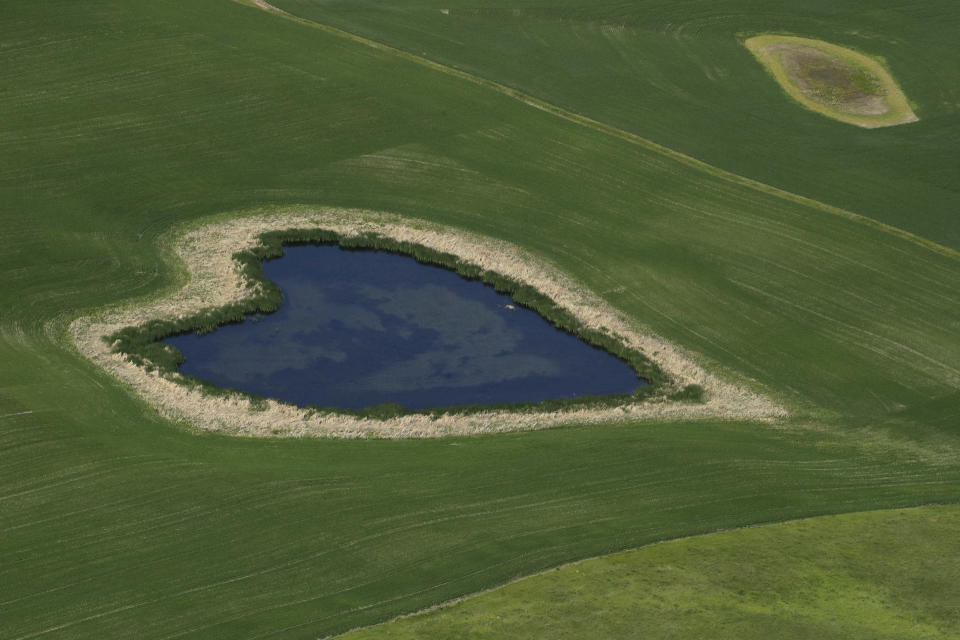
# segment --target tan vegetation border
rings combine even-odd
[[[723,381],[706,371],[674,345],[633,325],[626,317],[550,265],[536,259],[511,244],[419,220],[361,210],[303,209],[256,213],[194,228],[172,238],[172,250],[185,265],[189,278],[182,288],[161,298],[102,311],[71,322],[69,333],[81,353],[123,381],[166,417],[200,429],[247,436],[379,437],[384,438],[430,437],[534,429],[558,425],[642,420],[737,419],[770,421],[787,416],[784,409],[746,388]],[[451,254],[463,260],[528,285],[546,295],[586,326],[604,332],[655,361],[671,380],[662,394],[641,402],[609,408],[578,408],[548,412],[513,412],[502,410],[469,414],[433,416],[414,414],[383,420],[332,413],[315,413],[274,400],[256,407],[243,395],[211,396],[177,382],[179,375],[152,373],[114,352],[102,337],[151,320],[184,318],[202,309],[227,305],[252,295],[232,255],[260,244],[258,237],[265,232],[310,228],[326,229],[348,237],[371,233]],[[690,384],[700,385],[705,390],[703,403],[670,401],[665,396]]]
[[[880,61],[857,51],[819,40],[794,36],[766,34],[745,39],[744,45],[762,64],[789,96],[807,108],[837,120],[865,128],[875,128],[898,125],[918,121],[906,97],[891,74]],[[877,115],[854,114],[817,101],[804,94],[794,78],[784,67],[777,52],[789,47],[807,47],[815,49],[849,66],[862,69],[872,74],[885,90],[884,100],[889,107],[889,112]]]

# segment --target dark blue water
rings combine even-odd
[[[646,383],[624,362],[554,327],[533,311],[513,306],[512,300],[477,281],[469,281],[446,269],[422,265],[411,258],[384,252],[346,251],[334,246],[289,246],[283,258],[264,262],[265,275],[280,286],[286,299],[276,313],[254,317],[201,336],[190,334],[166,339],[187,357],[180,371],[213,383],[297,404],[357,409],[390,402],[417,409],[458,405],[541,401],[590,394],[630,393]]]

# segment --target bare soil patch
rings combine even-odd
[[[890,111],[891,107],[885,99],[885,92],[881,82],[863,69],[854,67],[811,47],[780,44],[766,46],[765,51],[776,52],[785,68],[804,94],[811,99],[848,113],[863,115],[882,115]]]
[[[830,117],[866,128],[873,128],[913,122],[918,119],[891,75],[880,62],[856,51],[820,41],[800,37],[767,35],[749,38],[745,44],[789,95],[805,106]]]

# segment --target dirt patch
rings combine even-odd
[[[884,115],[892,109],[885,99],[885,93],[881,81],[865,70],[852,66],[811,47],[779,44],[766,46],[764,50],[778,55],[781,63],[804,94],[811,99],[845,112],[863,115]]]
[[[577,424],[635,420],[678,420],[716,418],[768,421],[787,416],[785,410],[762,396],[710,374],[676,346],[640,328],[552,266],[527,255],[514,245],[421,221],[360,210],[324,209],[263,213],[205,225],[170,239],[174,252],[184,262],[190,278],[181,289],[163,298],[112,309],[73,321],[69,330],[79,351],[130,386],[165,416],[201,429],[250,436],[384,437],[388,438],[425,437],[541,428],[561,424]],[[114,351],[102,338],[121,329],[157,319],[183,318],[202,309],[227,305],[251,295],[232,254],[259,245],[258,236],[264,232],[309,228],[327,229],[347,237],[371,233],[449,253],[478,266],[536,288],[586,326],[605,333],[656,362],[672,381],[660,396],[638,403],[599,409],[586,408],[540,413],[495,411],[465,415],[446,414],[441,417],[413,414],[382,421],[333,413],[317,413],[272,400],[255,407],[242,395],[211,397],[178,382],[179,374],[163,375],[143,369]],[[666,396],[692,383],[705,389],[704,403],[671,402]]]
[[[918,120],[905,97],[889,73],[880,62],[855,51],[820,41],[790,36],[768,36],[749,38],[745,44],[769,71],[788,94],[806,107],[839,120],[867,128],[873,128],[913,122]]]

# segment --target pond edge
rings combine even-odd
[[[408,242],[401,242],[372,233],[349,236],[325,229],[308,228],[271,231],[260,234],[258,245],[236,253],[232,257],[239,265],[249,296],[224,307],[203,309],[192,315],[175,318],[159,318],[125,328],[105,338],[114,352],[123,355],[133,363],[209,395],[240,394],[261,408],[268,398],[241,390],[219,386],[199,378],[177,372],[184,357],[175,347],[158,343],[167,337],[195,332],[202,335],[225,325],[243,322],[251,315],[273,313],[283,304],[284,296],[279,287],[264,275],[263,261],[282,257],[287,246],[334,246],[355,251],[381,251],[412,258],[422,264],[444,268],[468,280],[481,282],[510,297],[517,305],[534,311],[556,328],[610,354],[626,364],[647,384],[631,393],[597,394],[532,402],[460,405],[412,410],[390,402],[356,410],[309,405],[304,408],[315,413],[333,413],[382,420],[412,414],[438,416],[446,414],[461,415],[499,410],[515,412],[540,412],[578,408],[614,407],[662,394],[665,385],[671,399],[699,401],[704,391],[697,384],[675,389],[659,367],[638,350],[630,348],[606,333],[586,326],[549,298],[532,287],[447,253]]]
[[[176,230],[160,241],[183,263],[187,277],[184,286],[157,299],[110,308],[72,321],[68,332],[79,352],[124,382],[164,416],[199,430],[249,436],[377,437],[382,438],[431,437],[532,429],[561,425],[644,420],[737,419],[771,421],[786,417],[786,410],[747,388],[725,382],[707,372],[675,345],[634,326],[626,317],[554,267],[511,244],[419,220],[370,211],[311,207],[258,212]],[[306,408],[200,383],[175,371],[175,354],[153,341],[162,334],[195,329],[208,330],[258,311],[273,311],[282,301],[282,293],[262,275],[262,259],[282,254],[282,245],[294,243],[336,242],[351,248],[381,248],[452,269],[466,277],[483,279],[569,332],[626,360],[637,372],[652,383],[636,396],[600,396],[572,403],[547,403],[502,407],[481,406],[410,412],[388,407],[366,413]],[[131,349],[130,338],[137,337],[138,348]]]

